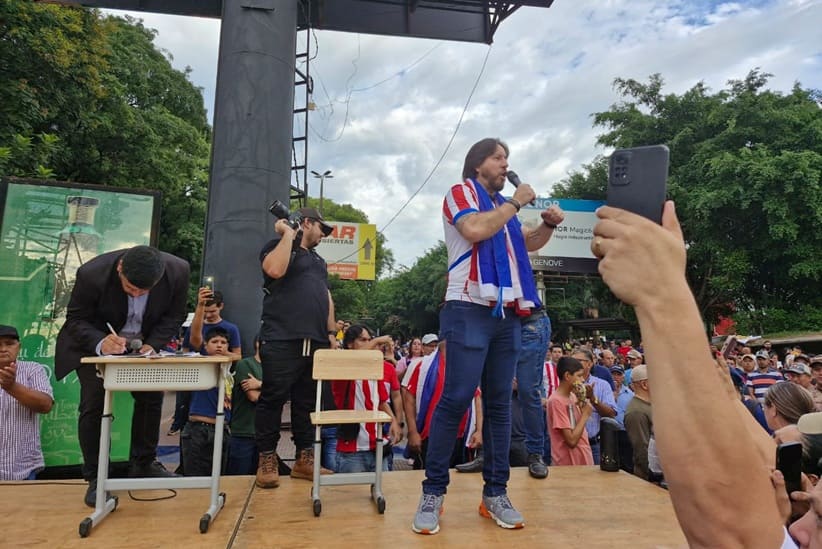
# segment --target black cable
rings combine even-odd
[[[492,47],[489,45],[480,70],[468,96],[453,132],[446,146],[441,155],[425,179],[406,201],[384,226],[377,231],[381,235],[420,192],[431,179],[448,152],[459,130],[472,98],[481,80],[489,58]],[[362,247],[338,260],[340,262],[358,253]]]
[[[486,67],[492,48],[492,46],[489,46],[478,75],[462,110],[455,128],[443,152],[426,178],[397,212],[379,231],[381,233],[395,220],[425,186],[433,176],[448,152],[461,126],[461,124]]]
[[[173,489],[163,489],[159,488],[156,490],[166,490],[172,493],[170,495],[153,498],[138,498],[133,495],[131,490],[128,490],[128,494],[130,498],[135,501],[142,502],[147,502],[160,501],[165,500],[172,499],[177,496],[177,491]]]

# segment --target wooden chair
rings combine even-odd
[[[382,424],[391,422],[391,416],[378,409],[378,398],[373,399],[374,405],[372,410],[321,410],[323,380],[379,380],[383,378],[383,354],[376,350],[338,350],[322,349],[315,352],[313,366],[313,377],[317,382],[317,392],[315,410],[310,416],[315,428],[313,485],[312,490],[313,510],[315,517],[321,514],[320,486],[332,485],[370,484],[372,499],[376,503],[378,512],[383,515],[385,508],[385,500],[381,491],[382,472],[383,442],[378,435],[376,447],[376,472],[348,473],[336,473],[332,475],[321,475],[321,427],[329,425],[371,423],[376,423],[376,433],[382,433]]]

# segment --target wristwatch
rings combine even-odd
[[[592,404],[595,406],[599,404],[598,398],[595,396],[593,396],[592,400]]]
[[[337,331],[335,330],[328,330],[327,335],[331,336],[335,336],[336,338]]]

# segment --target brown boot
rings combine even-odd
[[[309,448],[310,449],[304,449],[299,451],[299,455],[294,464],[290,475],[292,478],[303,479],[311,481],[313,480],[314,461],[314,450]],[[320,467],[320,474],[333,474],[333,471],[322,467]]]
[[[256,486],[263,488],[273,488],[278,487],[279,483],[278,460],[275,452],[259,453],[259,462],[256,477]]]

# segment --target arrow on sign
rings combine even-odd
[[[366,239],[366,240],[362,247],[364,251],[364,259],[368,262],[371,258],[371,251],[373,246],[370,239]]]

